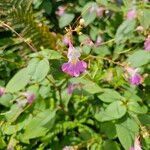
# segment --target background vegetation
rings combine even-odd
[[[150,2],[142,0],[58,0],[0,0],[0,149],[33,150],[43,150],[47,149],[52,150],[87,150],[123,150],[121,149],[129,150],[129,148],[135,146],[134,142],[137,136],[139,138],[142,149],[146,150],[150,149],[150,139],[149,135],[150,121],[149,111],[150,103],[150,37]],[[70,33],[72,34],[70,39],[75,48],[79,50],[82,55],[80,59],[85,61],[87,65],[86,71],[78,77],[72,77],[61,70],[61,67],[63,63],[68,61],[67,56],[67,51],[68,47],[63,43],[63,38]],[[128,69],[138,69],[137,73],[140,77],[140,81],[134,85],[130,78],[136,74]]]

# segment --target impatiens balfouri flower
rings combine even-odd
[[[83,60],[79,60],[80,55],[81,55],[79,51],[78,49],[77,51],[76,47],[75,49],[71,43],[69,46],[68,53],[68,55],[67,56],[69,60],[68,61],[68,62],[63,64],[62,67],[62,71],[70,75],[71,76],[78,77],[81,73],[85,72],[85,71],[87,67],[86,61],[85,63]]]
[[[128,150],[142,150],[141,145],[139,139],[139,137],[136,137],[134,143],[134,147],[132,147]]]
[[[35,98],[35,94],[29,92],[25,92],[21,95],[24,95],[26,98],[28,103],[31,104],[34,102]]]
[[[142,77],[138,72],[138,68],[134,69],[136,68],[127,67],[126,69],[129,75],[129,82],[133,85],[138,85],[142,83],[143,78]]]
[[[3,96],[5,93],[5,88],[1,87],[0,88],[0,96]]]
[[[149,51],[150,51],[150,34],[146,39],[144,43],[144,50]]]
[[[127,18],[128,20],[132,20],[136,18],[137,16],[137,14],[136,9],[132,9],[128,11],[127,14]]]

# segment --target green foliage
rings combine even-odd
[[[146,150],[150,149],[150,121],[149,112],[150,104],[149,100],[150,96],[150,54],[148,50],[146,52],[144,44],[150,33],[150,11],[149,13],[150,3],[142,0],[132,2],[129,0],[118,0],[114,1],[108,0],[75,0],[64,1],[56,0],[1,0],[0,3],[0,149],[33,150],[43,150],[47,149],[54,150],[63,150],[66,146],[70,146],[72,150],[128,150],[133,147],[136,136],[140,138],[142,150]],[[62,67],[63,63],[75,63],[67,52],[69,46],[61,41],[64,36],[68,36],[76,49],[80,51],[81,55],[79,59],[86,62],[87,66],[86,71],[82,73],[79,77],[73,77],[66,74],[62,71]],[[141,76],[139,85],[132,84],[131,79],[137,72]],[[128,19],[127,14],[133,7],[136,11],[136,18]],[[66,69],[73,71],[70,66]],[[138,26],[142,26],[139,31]],[[131,73],[127,71],[131,69]]]

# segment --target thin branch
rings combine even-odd
[[[13,32],[25,43],[30,47],[32,51],[36,52],[38,50],[34,47],[28,42],[17,32],[11,27],[7,24],[1,21],[0,20],[0,24],[9,29]]]

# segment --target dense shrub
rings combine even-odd
[[[150,149],[150,139],[149,135],[150,121],[149,111],[150,103],[150,8],[150,2],[146,0],[75,0],[9,0],[0,0],[0,110],[0,149],[33,150],[35,149],[40,150],[102,150],[146,150]]]

